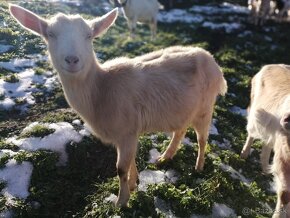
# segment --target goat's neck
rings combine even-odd
[[[64,75],[66,74],[59,74],[63,89],[67,100],[71,107],[77,111],[80,115],[84,117],[89,118],[91,113],[94,109],[93,102],[96,102],[96,98],[98,98],[98,78],[102,75],[103,71],[97,62],[93,63],[88,72],[83,72],[78,76]]]

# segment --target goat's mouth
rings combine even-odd
[[[82,71],[83,70],[83,66],[77,67],[69,67],[65,66],[67,67],[61,66],[62,70],[63,70],[67,73],[71,74],[75,74]]]

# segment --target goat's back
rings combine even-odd
[[[201,117],[209,111],[211,114],[216,96],[226,90],[226,84],[221,71],[214,59],[209,53],[202,49],[190,47],[172,47],[167,49],[150,53],[133,59],[125,58],[120,58],[106,62],[102,67],[107,73],[103,75],[100,89],[103,93],[100,100],[102,103],[101,107],[96,105],[97,110],[96,113],[97,119],[94,123],[101,126],[97,129],[105,129],[113,135],[114,131],[119,133],[115,135],[125,135],[129,132],[168,131],[173,131],[185,128],[193,122],[193,118],[197,116]]]
[[[151,22],[156,19],[159,8],[159,4],[157,0],[130,0],[132,1],[128,1],[127,5],[124,8],[125,14],[127,18],[131,20],[135,18],[136,19],[141,22]]]

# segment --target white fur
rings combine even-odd
[[[118,1],[122,4],[126,1],[127,1],[125,5],[123,8],[124,13],[127,20],[129,29],[131,33],[131,36],[134,37],[134,30],[135,32],[137,22],[144,23],[148,23],[150,27],[151,31],[151,38],[154,39],[156,35],[157,29],[157,16],[159,8],[159,4],[157,0],[115,0],[115,2]]]
[[[159,159],[171,159],[177,150],[186,132],[187,127],[191,125],[196,131],[199,149],[196,167],[199,171],[203,169],[205,149],[215,101],[218,94],[226,94],[227,84],[219,67],[212,56],[206,51],[200,48],[175,46],[153,52],[131,59],[122,57],[100,64],[95,57],[92,44],[93,37],[100,35],[114,23],[117,15],[117,10],[112,11],[101,17],[91,21],[86,21],[78,15],[70,16],[59,14],[49,20],[45,20],[19,6],[11,5],[10,12],[22,26],[43,36],[47,44],[52,63],[57,71],[68,103],[89,125],[95,135],[105,142],[115,144],[118,153],[117,164],[120,186],[117,204],[126,205],[130,196],[130,191],[135,188],[137,177],[137,170],[135,160],[137,148],[138,136],[145,132],[160,131],[173,132],[173,137],[169,146]]]
[[[252,80],[251,99],[251,103],[249,107],[248,126],[247,124],[248,137],[241,154],[243,158],[247,157],[254,139],[261,139],[265,144],[262,149],[261,158],[262,168],[265,173],[272,172],[275,178],[277,193],[278,197],[274,217],[289,217],[290,215],[289,205],[290,197],[290,119],[290,66],[284,65],[267,65],[262,68],[260,72],[256,74]],[[269,165],[269,160],[272,149],[274,150],[274,156],[272,168]]]

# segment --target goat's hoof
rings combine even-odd
[[[242,159],[246,159],[248,157],[248,153],[247,153],[243,151],[242,151],[240,155],[240,156]]]
[[[198,172],[202,172],[204,167],[205,166],[201,166],[197,165],[196,167],[195,165],[195,170]]]
[[[163,155],[162,155],[157,159],[156,164],[157,165],[158,165],[162,164],[166,162],[170,159],[172,158],[168,158]]]
[[[119,199],[115,202],[115,206],[118,207],[123,208],[127,208],[128,206],[128,201],[122,201],[118,198]]]
[[[135,185],[129,185],[129,189],[131,193],[132,192],[136,190],[137,188],[137,183],[133,184]]]

